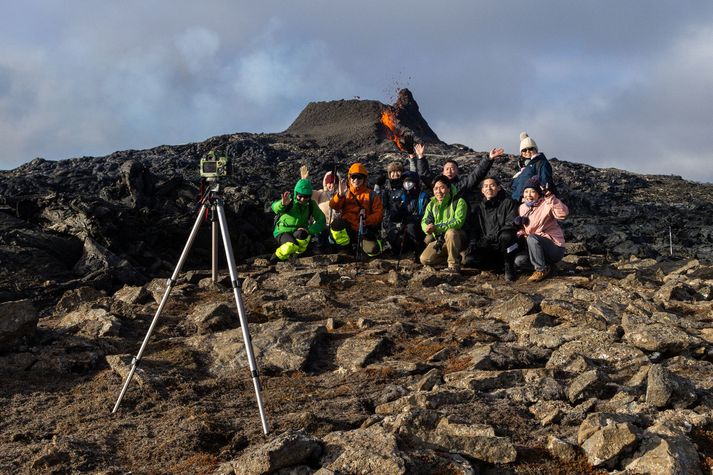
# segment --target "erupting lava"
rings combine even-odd
[[[395,113],[389,110],[383,110],[381,117],[381,123],[386,127],[387,133],[387,138],[393,141],[399,150],[405,151],[405,149],[401,142],[401,137],[397,130],[397,119]]]

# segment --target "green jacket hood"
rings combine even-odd
[[[296,199],[296,194],[308,195],[311,197],[313,189],[310,179],[300,179],[296,184],[294,188],[293,199]]]

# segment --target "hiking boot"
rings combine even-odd
[[[514,268],[514,266],[512,262],[506,261],[504,268],[504,276],[506,280],[506,281],[511,282],[515,281],[517,278]]]
[[[444,268],[444,272],[455,275],[459,275],[461,273],[461,269],[459,265],[457,264],[453,264],[455,265],[449,265],[445,270]]]
[[[545,279],[550,273],[550,269],[549,267],[545,267],[542,271],[538,271],[536,270],[528,279],[529,282],[539,282]]]
[[[274,254],[270,257],[269,262],[272,266],[273,265],[277,264],[279,262],[279,258]]]

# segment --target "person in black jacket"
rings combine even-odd
[[[416,259],[425,247],[425,235],[421,228],[421,221],[429,199],[428,193],[420,190],[420,180],[418,174],[409,171],[404,173],[400,176],[402,184],[401,190],[391,189],[386,191],[383,198],[384,212],[383,228],[394,256],[402,257],[405,252],[415,252]]]
[[[462,230],[466,232],[469,244],[463,258],[463,266],[474,266],[476,262],[473,252],[476,246],[476,236],[477,232],[470,216],[477,204],[476,199],[472,192],[476,187],[487,175],[495,159],[505,154],[503,148],[493,148],[486,159],[481,159],[475,168],[467,175],[461,176],[457,161],[449,158],[444,164],[441,174],[447,177],[456,191],[454,198],[464,198],[469,208],[469,218]],[[432,184],[425,181],[427,177],[433,176],[424,153],[424,146],[421,144],[415,149],[417,158],[409,155],[409,166],[411,171],[417,171],[427,187]]]
[[[482,181],[481,191],[484,198],[475,209],[475,220],[478,232],[474,253],[476,265],[498,268],[503,268],[506,280],[514,281],[516,277],[513,263],[517,248],[517,235],[512,221],[517,216],[518,206],[516,202],[507,196],[500,183],[496,178],[489,177]]]

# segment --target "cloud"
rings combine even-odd
[[[334,3],[323,0],[287,2],[268,0],[261,2],[218,0],[207,6],[186,1],[136,0],[101,6],[86,1],[29,0],[11,6],[0,21],[0,118],[0,168],[12,167],[38,156],[54,159],[202,140],[213,135],[235,132],[272,132],[284,130],[308,102],[355,97],[391,101],[399,87],[411,88],[427,120],[442,139],[484,150],[501,144],[514,153],[519,131],[528,130],[547,153],[563,159],[642,172],[670,173],[712,181],[713,173],[705,163],[713,120],[706,106],[711,103],[713,3],[689,0],[648,5],[610,0],[593,3],[562,0],[497,2],[456,0],[438,5],[423,0],[383,2]]]

